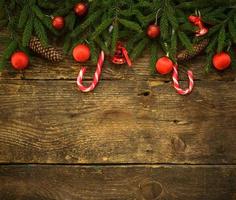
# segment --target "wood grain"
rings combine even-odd
[[[185,200],[236,200],[236,194],[236,94],[235,69],[230,69],[222,73],[214,71],[206,75],[203,69],[204,57],[199,57],[186,64],[193,71],[196,82],[195,90],[190,96],[184,97],[177,95],[172,87],[171,76],[150,76],[149,64],[149,56],[146,54],[135,62],[133,68],[112,65],[107,57],[102,76],[102,81],[94,93],[84,94],[77,91],[75,80],[81,66],[68,57],[64,62],[55,64],[48,63],[39,58],[32,58],[30,67],[23,71],[14,71],[11,67],[5,68],[0,77],[0,165],[0,199],[7,200],[78,200]],[[0,35],[0,57],[7,41],[8,33],[3,30]],[[181,66],[180,73],[181,86],[186,86],[186,75],[187,67]],[[89,70],[84,80],[90,81],[93,76],[94,67],[89,63]]]
[[[184,200],[182,199],[195,200],[203,199],[210,200],[236,200],[236,173],[235,166],[167,166],[111,166],[103,167],[99,166],[93,167],[71,166],[39,166],[30,165],[26,166],[0,166],[0,199],[9,200],[17,199],[18,200],[32,199],[43,200],[135,200]]]
[[[0,88],[0,162],[5,163],[80,163],[84,164],[99,163],[187,163],[195,164],[236,163],[235,135],[236,125],[236,97],[234,93],[236,86],[235,82],[228,83],[216,81],[199,81],[192,95],[185,97],[177,95],[169,83],[162,83],[155,81],[131,81],[127,80],[121,81],[103,81],[94,93],[84,94],[77,91],[74,81],[33,81],[1,80]]]

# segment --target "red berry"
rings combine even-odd
[[[73,51],[73,55],[74,59],[78,62],[85,62],[89,60],[90,56],[90,50],[88,46],[81,44],[80,44],[76,46]]]
[[[213,58],[213,64],[216,69],[222,71],[220,70],[224,70],[228,68],[231,64],[231,58],[229,54],[224,52],[223,52],[216,54]]]
[[[165,56],[165,57],[160,58],[157,62],[156,65],[156,69],[160,74],[164,75],[170,73],[173,69],[174,64],[173,63],[169,58]]]
[[[29,59],[28,55],[21,51],[17,51],[19,52],[15,52],[11,57],[11,63],[14,69],[21,70],[27,68],[29,64]]]
[[[149,38],[153,39],[157,38],[160,34],[160,27],[154,24],[155,25],[149,25],[147,29],[147,34]]]
[[[88,8],[86,4],[84,3],[77,3],[74,7],[74,11],[76,14],[76,15],[80,16],[84,16],[87,12]]]
[[[52,21],[52,25],[55,29],[60,30],[64,28],[65,22],[64,18],[60,16],[57,16],[53,18]]]

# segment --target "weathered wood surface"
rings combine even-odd
[[[94,93],[84,94],[78,92],[74,81],[19,81],[1,80],[0,85],[0,94],[1,98],[0,109],[1,114],[0,119],[0,161],[4,163],[18,162],[23,163],[27,162],[32,163],[193,163],[236,163],[235,137],[236,123],[236,94],[232,91],[236,91],[236,85],[233,81],[229,83],[221,82],[217,84],[213,82],[201,81],[197,82],[194,93],[187,97],[182,97],[176,94],[170,83],[162,83],[151,81],[103,81]]]
[[[17,199],[18,200],[67,200],[151,200],[197,200],[201,199],[208,200],[236,200],[236,173],[235,166],[144,166],[101,166],[91,167],[69,166],[30,166],[0,166],[0,199],[9,200]]]
[[[32,60],[30,68],[22,72],[15,71],[6,67],[0,77],[0,164],[0,199],[9,200],[19,199],[72,200],[76,199],[127,200],[135,199],[140,200],[174,199],[181,200],[185,199],[194,200],[204,199],[211,200],[236,200],[236,136],[236,94],[235,69],[230,69],[222,73],[212,72],[206,76],[202,66],[204,62],[203,58],[196,59],[187,65],[194,71],[196,83],[195,91],[187,97],[180,96],[173,90],[170,76],[150,76],[148,64],[148,54],[134,63],[133,68],[112,65],[108,60],[105,65],[102,76],[102,80],[95,92],[87,94],[83,94],[77,90],[75,82],[80,66],[69,59],[59,64],[51,64],[37,58]],[[186,87],[186,68],[181,68],[181,84]],[[85,80],[90,81],[93,76],[94,66],[90,66]],[[2,32],[0,36],[0,43],[6,41],[6,33]],[[1,52],[4,45],[0,45]]]

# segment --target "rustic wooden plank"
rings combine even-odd
[[[1,80],[0,88],[0,162],[5,163],[17,162],[22,163],[190,163],[194,164],[198,163],[236,163],[235,135],[236,125],[236,97],[235,92],[236,82],[199,81],[192,95],[185,97],[177,95],[169,83],[161,83],[157,81],[103,81],[94,93],[84,94],[77,92],[74,81],[31,81]]]
[[[10,67],[4,69],[0,78],[1,79],[28,79],[41,80],[48,79],[52,80],[57,79],[75,80],[79,72],[81,65],[74,62],[72,58],[69,55],[63,62],[59,63],[51,63],[47,62],[43,59],[37,58],[32,59],[30,67],[28,69],[21,72],[14,70]],[[134,64],[132,68],[127,67],[126,65],[122,66],[114,65],[110,62],[111,58],[107,57],[106,59],[106,63],[104,67],[102,75],[102,79],[107,80],[124,80],[122,79],[134,80],[138,79],[145,80],[155,80],[164,82],[167,81],[171,81],[170,75],[164,76],[159,75],[151,76],[150,74],[149,61],[150,57],[147,52],[143,57],[137,60]],[[199,57],[186,64],[189,68],[193,70],[195,79],[200,80],[204,79],[213,80],[235,80],[235,72],[236,70],[231,68],[224,72],[216,72],[214,69],[210,74],[206,74],[203,68],[205,61],[205,57]],[[95,66],[88,62],[88,71],[86,75],[86,79],[90,80],[93,78],[93,74],[95,70]],[[4,44],[8,37],[6,31],[0,34],[0,52],[2,52],[4,48]],[[186,72],[188,68],[183,66],[180,69],[180,79],[185,80],[187,77]],[[159,52],[160,56],[163,54]]]
[[[147,166],[110,166],[104,167],[100,166],[94,167],[70,166],[30,166],[0,166],[0,198],[6,200],[19,199],[17,200],[29,199],[52,200],[63,200],[67,199],[74,200],[113,200],[154,200],[158,199],[179,200],[187,199],[192,200],[206,199],[209,200],[236,200],[236,170],[235,166]]]

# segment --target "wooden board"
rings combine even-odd
[[[42,200],[63,200],[67,199],[72,200],[147,200],[156,200],[160,199],[171,200],[184,200],[182,199],[195,200],[203,199],[206,200],[236,200],[236,173],[235,166],[152,166],[98,166],[91,167],[69,166],[39,166],[29,165],[27,166],[0,166],[0,199],[9,200],[17,199],[18,200],[29,200],[33,199]]]
[[[236,159],[235,139],[236,121],[236,96],[232,91],[236,90],[235,82],[226,83],[221,81],[216,87],[216,82],[198,81],[192,95],[185,97],[177,95],[170,83],[161,84],[157,81],[103,81],[94,93],[84,94],[78,92],[74,81],[19,81],[1,80],[0,85],[0,134],[0,163],[82,163],[86,164],[91,163],[179,163],[206,164],[235,163]]]
[[[150,76],[149,61],[149,56],[146,54],[135,62],[133,68],[112,65],[107,56],[102,76],[102,80],[95,92],[87,94],[83,94],[77,90],[75,81],[81,66],[68,57],[63,63],[52,64],[38,58],[32,58],[30,67],[24,71],[15,71],[9,67],[4,69],[0,78],[0,199],[9,200],[106,200],[205,200],[236,200],[236,195],[236,111],[236,94],[235,69],[230,69],[221,73],[213,71],[207,75],[204,71],[204,57],[199,57],[180,67],[180,74],[181,86],[185,87],[187,83],[186,71],[188,67],[193,70],[196,84],[194,91],[191,95],[184,97],[177,95],[172,87],[171,76]],[[95,67],[90,63],[85,78],[87,85],[92,80]],[[6,41],[7,33],[3,31],[0,35],[0,44]],[[0,45],[0,58],[4,46]]]

